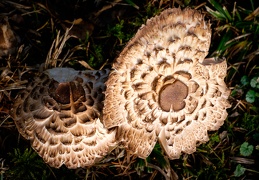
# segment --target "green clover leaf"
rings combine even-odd
[[[250,83],[251,87],[259,89],[259,77],[255,77],[251,79]]]
[[[239,177],[243,175],[246,169],[244,167],[243,168],[241,164],[238,164],[236,167],[235,172],[234,170],[234,175],[235,177]]]
[[[251,103],[255,102],[256,94],[257,93],[253,90],[249,90],[246,94],[246,101],[250,103]]]
[[[248,142],[245,142],[241,145],[240,150],[240,154],[244,156],[250,156],[252,153],[254,148],[253,145],[249,145]]]

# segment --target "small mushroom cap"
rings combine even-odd
[[[208,141],[207,131],[216,130],[223,124],[227,114],[226,110],[230,105],[227,100],[230,93],[224,81],[226,74],[227,66],[225,61],[217,63],[212,63],[204,60],[208,53],[210,43],[211,33],[210,24],[204,21],[204,16],[197,11],[189,8],[183,10],[175,8],[165,10],[159,15],[148,20],[146,24],[141,27],[137,33],[127,45],[122,52],[113,65],[114,70],[110,73],[105,94],[104,108],[103,112],[104,116],[104,125],[108,128],[118,127],[117,140],[122,142],[128,150],[142,158],[146,158],[151,152],[158,139],[168,156],[172,159],[178,158],[182,152],[189,153],[193,153],[196,149],[196,145]]]
[[[101,113],[103,106],[102,102],[104,97],[105,83],[109,72],[108,70],[92,71],[78,71],[68,68],[55,68],[46,71],[35,77],[25,90],[22,91],[16,98],[11,114],[20,133],[23,137],[31,141],[31,144],[34,149],[50,166],[58,168],[64,164],[69,168],[74,168],[90,166],[102,158],[116,145],[115,138],[115,131],[105,129],[102,123],[101,117]]]

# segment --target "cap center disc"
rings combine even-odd
[[[185,107],[185,103],[183,100],[187,97],[188,93],[188,88],[185,84],[178,80],[177,79],[174,83],[165,85],[160,91],[159,96],[159,103],[162,110],[169,112],[171,107],[173,111],[179,111]]]

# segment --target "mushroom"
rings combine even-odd
[[[197,11],[189,8],[183,10],[175,8],[165,10],[158,16],[152,18],[147,21],[146,25],[143,25],[127,45],[113,64],[113,69],[109,76],[106,86],[103,114],[104,125],[109,129],[114,127],[118,128],[116,139],[122,143],[131,153],[136,155],[141,158],[146,158],[151,152],[158,139],[169,159],[177,159],[183,153],[192,153],[196,151],[196,146],[209,140],[208,131],[213,131],[219,129],[228,115],[226,109],[230,107],[228,100],[230,92],[224,81],[226,75],[227,67],[226,61],[213,61],[213,58],[205,59],[209,50],[211,34],[210,24],[204,21],[204,16]]]
[[[109,71],[105,70],[76,71],[70,68],[54,68],[41,73],[33,79],[26,89],[22,90],[18,95],[11,111],[11,114],[19,131],[22,136],[30,141],[33,148],[50,166],[58,168],[64,164],[69,168],[73,168],[91,166],[106,155],[116,144],[115,137],[115,131],[104,128],[101,117],[102,111],[105,86],[104,82],[106,81]]]

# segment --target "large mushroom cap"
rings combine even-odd
[[[31,141],[32,146],[43,159],[47,163],[52,166],[57,168],[64,164],[69,168],[73,168],[90,166],[107,154],[107,153],[115,144],[115,131],[111,130],[109,131],[104,128],[100,118],[101,113],[103,106],[102,102],[104,97],[105,84],[109,71],[105,70],[95,71],[78,71],[68,68],[55,68],[46,71],[33,79],[26,89],[18,95],[13,107],[11,114],[21,135]]]
[[[216,130],[223,124],[227,114],[226,109],[230,106],[227,100],[229,95],[229,91],[224,81],[226,74],[227,66],[225,61],[216,63],[211,62],[205,60],[210,44],[211,33],[210,24],[205,22],[202,14],[195,10],[189,9],[182,10],[174,8],[166,10],[159,15],[147,21],[146,25],[141,27],[135,36],[128,44],[117,59],[113,66],[114,70],[110,73],[105,94],[104,108],[103,112],[104,116],[104,125],[109,128],[118,126],[117,139],[123,143],[128,150],[140,157],[144,158],[149,155],[158,139],[168,156],[172,159],[178,158],[182,152],[189,153],[193,153],[196,149],[196,145],[208,141],[207,131]]]

